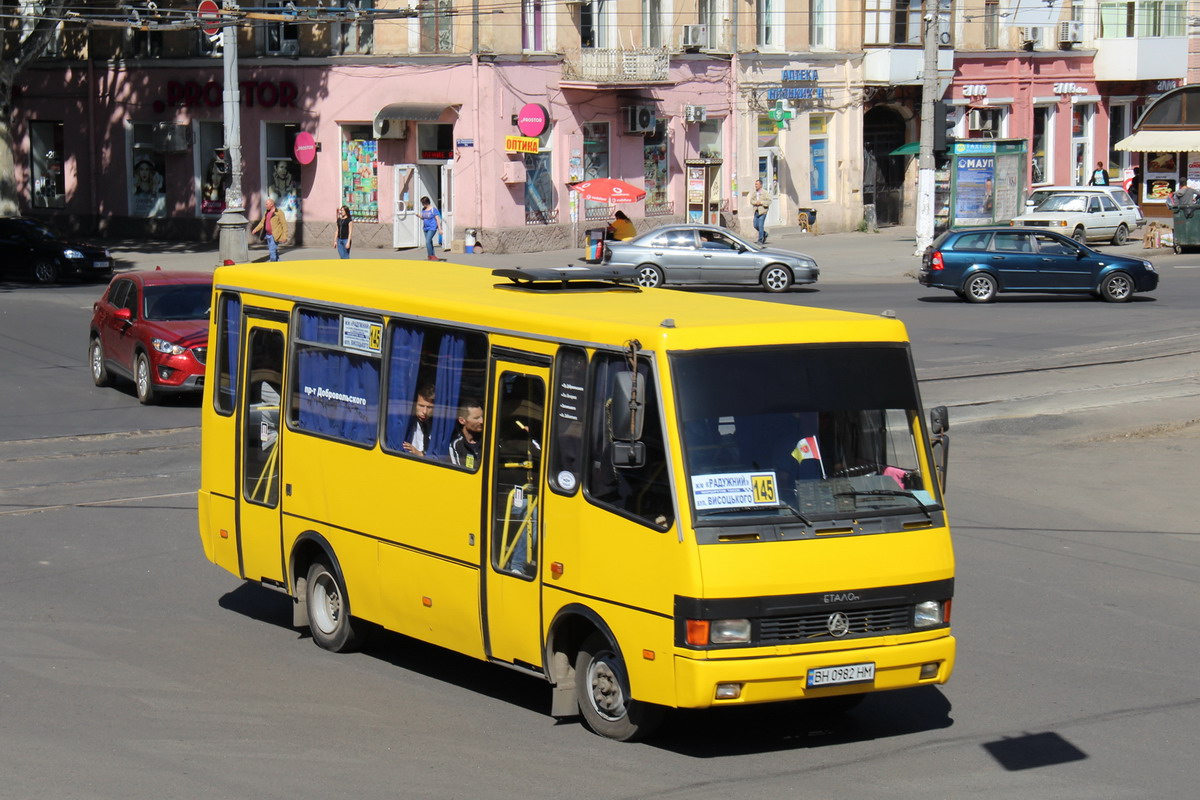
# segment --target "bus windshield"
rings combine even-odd
[[[729,517],[784,515],[810,521],[895,514],[927,513],[938,506],[933,481],[919,468],[919,401],[909,351],[899,345],[795,346],[672,353],[671,362],[679,408],[689,491],[698,523],[729,524]]]

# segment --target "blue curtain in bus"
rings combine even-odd
[[[225,327],[225,335],[223,359],[223,366],[228,368],[229,382],[227,388],[218,383],[218,391],[221,395],[218,406],[224,410],[232,410],[236,401],[239,378],[240,313],[241,309],[240,297],[236,295],[224,295],[223,300],[222,320]]]
[[[320,313],[308,310],[301,310],[298,315],[298,330],[297,335],[300,340],[325,344],[336,345],[340,344],[340,315]]]
[[[441,338],[436,376],[436,406],[427,456],[438,457],[448,454],[450,443],[454,435],[457,422],[457,413],[461,389],[463,366],[466,344],[462,336],[446,332]]]
[[[373,358],[302,345],[297,348],[298,427],[311,432],[372,446],[376,439],[380,381],[378,361]]]
[[[384,442],[386,449],[398,452],[402,451],[412,415],[424,336],[424,331],[395,325],[392,329],[388,374],[387,399],[387,411],[385,423]]]

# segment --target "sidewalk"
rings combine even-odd
[[[821,269],[819,284],[872,282],[877,283],[908,282],[921,263],[914,254],[915,234],[911,227],[884,228],[874,233],[851,232],[814,235],[792,227],[769,230],[769,246],[802,252],[815,258]],[[153,269],[159,265],[165,270],[211,270],[220,264],[217,243],[173,242],[148,242],[137,239],[108,243],[119,269]],[[563,266],[580,263],[583,252],[581,248],[533,253],[481,254],[457,254],[438,252],[447,261],[489,268],[528,266]],[[280,261],[337,259],[336,249],[330,247],[280,247]],[[397,251],[386,249],[356,249],[352,254],[355,259],[406,259],[425,260],[424,247]],[[253,241],[250,251],[250,261],[266,261],[267,253],[265,246]],[[430,262],[431,270],[438,266]]]

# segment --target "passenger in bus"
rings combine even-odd
[[[407,452],[424,457],[428,445],[432,425],[435,395],[435,386],[431,383],[424,383],[419,386],[413,409],[413,418],[409,428],[409,432],[403,444],[403,449]]]
[[[475,470],[481,461],[481,443],[484,420],[482,405],[478,400],[464,399],[458,411],[459,434],[450,442],[450,459],[453,464]]]

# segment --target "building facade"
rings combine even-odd
[[[920,6],[893,0],[527,0],[485,7],[465,0],[378,0],[350,6],[266,0],[227,17],[237,25],[243,182],[248,217],[257,219],[271,196],[294,224],[300,244],[332,243],[335,208],[350,205],[357,246],[414,247],[420,243],[416,211],[427,194],[442,211],[453,241],[470,229],[487,250],[528,251],[576,246],[586,229],[610,219],[614,208],[580,199],[570,185],[591,177],[615,177],[646,189],[646,200],[627,209],[640,229],[685,218],[750,229],[749,194],[757,177],[775,194],[769,225],[795,225],[799,211],[815,214],[824,231],[914,222],[916,157],[893,151],[920,138],[923,48]],[[193,3],[164,1],[135,19],[111,14],[106,25],[66,22],[44,57],[18,76],[13,105],[15,178],[21,210],[83,233],[201,240],[214,238],[229,182],[222,99],[224,79],[220,47],[198,27]],[[951,103],[960,138],[1006,137],[1029,140],[1025,185],[1084,182],[1098,160],[1116,181],[1143,159],[1114,148],[1152,97],[1181,81],[1187,68],[1183,1],[1084,2],[1055,8],[1055,23],[1036,27],[1010,25],[1018,1],[962,0],[943,8],[938,61],[941,95]]]

